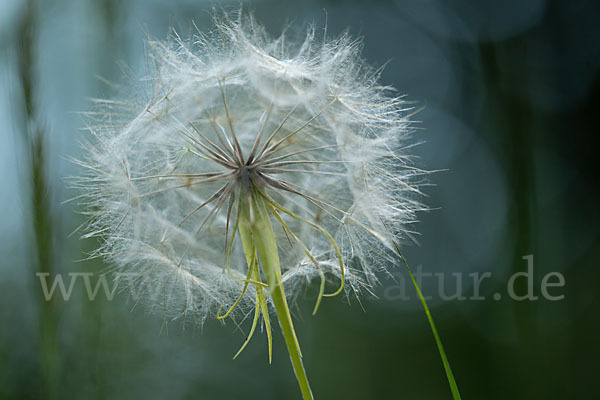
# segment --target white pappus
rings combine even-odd
[[[134,281],[148,294],[143,301],[174,318],[190,315],[202,322],[208,316],[244,316],[255,308],[255,326],[260,314],[268,320],[268,312],[260,294],[267,285],[260,273],[251,273],[239,233],[243,204],[253,206],[251,195],[262,197],[271,222],[279,253],[283,284],[289,300],[312,281],[320,288],[318,301],[345,288],[350,293],[369,290],[394,261],[393,243],[409,234],[417,210],[421,210],[419,185],[424,171],[414,167],[407,151],[412,146],[411,109],[391,88],[378,84],[380,70],[369,68],[360,57],[361,43],[345,34],[335,39],[318,38],[314,28],[309,28],[304,38],[295,42],[287,33],[272,39],[250,16],[216,18],[216,29],[208,35],[198,33],[186,41],[173,32],[167,42],[149,41],[148,71],[127,100],[98,100],[100,110],[89,126],[90,135],[84,146],[84,156],[78,162],[85,171],[73,181],[81,191],[79,199],[88,217],[88,236],[101,237],[101,247],[92,255],[104,257],[120,271],[136,275]]]

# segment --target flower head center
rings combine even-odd
[[[237,177],[238,183],[244,192],[250,191],[253,185],[253,177],[255,174],[255,168],[251,165],[245,164],[238,167],[237,173]]]

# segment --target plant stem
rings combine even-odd
[[[36,79],[39,16],[35,0],[27,0],[18,26],[17,41],[17,54],[19,80],[21,85],[22,111],[21,127],[29,154],[30,202],[34,243],[31,254],[31,277],[41,273],[51,277],[56,273],[55,256],[55,249],[60,247],[56,240],[54,221],[52,213],[53,208],[47,158],[47,132],[41,123],[36,105],[38,79]],[[58,334],[60,309],[54,298],[47,300],[37,291],[38,342],[41,385],[43,397],[51,400],[60,398],[61,361]]]
[[[265,201],[259,193],[253,192],[250,202],[240,201],[241,213],[241,219],[239,229],[247,259],[256,252],[266,279],[279,323],[289,354],[296,377],[304,400],[314,400],[307,376],[303,366],[301,352],[293,325],[291,314],[286,299],[282,280],[281,271],[276,242]]]
[[[398,254],[404,263],[424,309],[440,354],[452,395],[454,400],[461,400],[461,398],[457,384],[453,374],[448,360],[442,343],[433,319],[424,297],[418,285],[406,260],[400,250],[398,244],[394,241],[394,245]]]
[[[285,341],[300,389],[305,400],[312,400],[313,396],[311,390],[306,373],[304,369],[299,347],[297,345],[297,341],[291,317],[283,289],[283,285],[279,284],[271,295],[279,322]]]

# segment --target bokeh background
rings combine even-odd
[[[464,399],[550,399],[589,398],[600,392],[599,295],[600,270],[598,165],[600,38],[598,2],[538,0],[470,1],[416,0],[377,1],[307,0],[301,2],[268,0],[243,3],[274,36],[290,23],[295,30],[312,21],[335,36],[347,29],[355,36],[364,36],[364,56],[373,66],[387,63],[381,81],[395,87],[419,108],[417,137],[426,142],[415,149],[421,168],[443,171],[431,175],[426,202],[433,210],[421,215],[416,243],[403,249],[411,265],[428,273],[445,273],[446,293],[456,292],[451,274],[462,274],[462,293],[472,297],[472,272],[493,274],[481,286],[482,300],[441,299],[435,278],[423,279],[423,286]],[[257,335],[239,359],[231,361],[249,327],[209,321],[201,328],[188,321],[165,322],[160,315],[147,314],[125,295],[88,301],[82,283],[75,285],[70,301],[44,301],[37,273],[102,272],[108,267],[99,260],[81,261],[96,243],[70,234],[84,220],[66,200],[74,195],[64,181],[77,170],[66,158],[78,156],[83,119],[78,113],[92,108],[91,98],[110,96],[115,92],[105,81],[124,83],[143,68],[145,35],[165,39],[171,25],[185,36],[193,20],[201,30],[211,29],[210,9],[216,4],[198,0],[1,0],[0,15],[0,399],[296,399],[299,395],[281,336],[276,332],[273,365],[267,363],[265,335]],[[319,399],[450,399],[450,393],[433,337],[413,288],[405,284],[408,300],[400,298],[398,284],[407,276],[398,265],[397,282],[385,280],[378,299],[348,300],[341,297],[324,301],[318,314],[311,317],[312,301],[300,303],[293,311],[313,390]],[[552,294],[566,296],[561,300],[514,301],[505,294],[509,276],[526,268],[525,255],[534,255],[534,292],[539,296],[543,275],[555,271],[565,275],[565,287],[552,289]],[[240,3],[218,3],[219,7],[236,9]],[[518,280],[517,292],[526,292],[525,280]]]

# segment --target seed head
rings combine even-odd
[[[281,259],[282,280],[290,297],[314,280],[320,283],[320,297],[347,289],[349,293],[368,290],[378,282],[378,272],[387,271],[393,260],[393,240],[403,239],[421,206],[417,201],[420,170],[413,167],[405,149],[411,148],[409,110],[392,89],[378,84],[380,70],[370,69],[360,58],[361,43],[345,34],[333,40],[318,39],[315,29],[310,27],[300,42],[284,35],[272,39],[251,17],[238,16],[234,22],[227,15],[216,21],[216,29],[208,35],[198,33],[185,42],[174,31],[167,42],[149,41],[149,68],[129,101],[98,100],[100,112],[89,128],[91,139],[85,146],[84,173],[76,182],[89,219],[88,235],[102,238],[102,245],[94,255],[104,256],[122,271],[136,276],[133,282],[147,291],[146,302],[173,317],[191,314],[201,321],[208,315],[223,315],[221,308],[229,309],[226,315],[257,305],[257,293],[264,285],[259,277],[252,277],[238,232],[242,205],[248,205],[253,221],[252,196],[260,196],[269,213]]]

